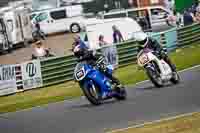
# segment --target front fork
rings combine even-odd
[[[156,75],[157,76],[161,75],[160,74],[158,69],[160,68],[156,68],[159,66],[156,66],[156,65],[152,63],[149,63],[143,67],[146,69],[150,68],[152,71],[153,69],[153,71]]]
[[[86,86],[91,86],[91,90],[92,89],[94,88],[92,87],[95,83],[93,82],[96,82],[96,83],[99,88],[100,92],[99,92],[103,100],[104,99],[110,98],[112,91],[111,87],[111,83],[107,80],[106,79],[102,80],[100,81],[102,82],[98,82],[91,80],[92,79],[87,79],[89,80],[86,80],[79,82],[79,84],[81,88],[86,84],[88,85]]]

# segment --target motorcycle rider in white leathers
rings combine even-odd
[[[155,55],[161,59],[162,59],[167,63],[168,63],[171,68],[173,72],[176,72],[176,68],[175,66],[170,59],[167,54],[167,53],[166,49],[163,48],[159,43],[159,42],[151,37],[149,37],[146,33],[142,32],[139,32],[134,34],[134,39],[138,42],[139,46],[139,52],[142,49],[147,48],[153,50]]]

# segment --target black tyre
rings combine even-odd
[[[162,87],[163,87],[163,82],[159,74],[157,74],[159,73],[153,70],[151,69],[153,68],[148,67],[147,69],[146,67],[146,72],[151,81],[155,86],[159,88]]]
[[[114,97],[118,100],[126,100],[127,96],[127,93],[125,87],[120,87],[122,88],[116,88],[116,92],[119,94]]]
[[[79,24],[75,23],[73,23],[72,25],[71,23],[70,29],[71,33],[79,33],[81,30],[81,28]]]
[[[99,87],[95,84],[91,85],[84,84],[82,87],[82,89],[84,94],[91,104],[95,105],[99,105],[102,103],[101,94],[100,96],[100,91]]]
[[[178,84],[180,81],[180,77],[178,73],[176,72],[174,72],[172,77],[170,81],[174,84]]]

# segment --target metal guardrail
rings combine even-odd
[[[177,29],[178,36],[178,40],[177,47],[181,47],[192,44],[192,43],[196,43],[200,42],[200,24],[195,24],[181,28]]]
[[[73,78],[73,71],[75,66],[77,62],[76,63],[76,59],[73,55],[69,55],[71,56],[58,57],[45,60],[41,61],[41,67],[43,82],[44,86],[47,86],[60,83],[74,79]]]
[[[68,55],[70,56],[56,57],[41,61],[41,66],[43,82],[44,86],[47,86],[61,83],[67,81],[73,80],[73,71],[75,66],[77,62],[76,58],[72,55]],[[191,44],[191,43],[198,42],[200,41],[200,26],[199,24],[195,24],[193,25],[177,29],[175,28],[168,31],[163,32],[159,33],[155,33],[151,34],[151,36],[158,40],[161,44],[171,50],[175,49],[176,47],[180,47]],[[119,67],[122,67],[133,63],[136,61],[137,49],[137,44],[132,40],[119,44],[117,44],[117,48],[119,57]]]
[[[137,52],[137,45],[135,41],[131,41],[127,42],[117,45],[117,49],[119,57],[119,67],[124,67],[122,66],[128,65],[132,63],[136,60]]]

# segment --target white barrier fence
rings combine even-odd
[[[29,62],[24,63],[21,65],[22,71],[23,88],[25,90],[27,90],[35,88],[41,87],[43,86],[42,79],[41,68],[40,61],[38,60],[34,60]]]
[[[44,86],[43,85],[42,78],[40,61],[38,60],[32,60],[34,61],[29,61],[22,64],[10,65],[4,65],[0,66],[0,96],[7,95],[15,93],[19,91],[27,90],[36,88]]]
[[[0,96],[2,96],[16,93],[17,91],[16,81],[14,80],[3,80],[5,81],[0,81]]]

